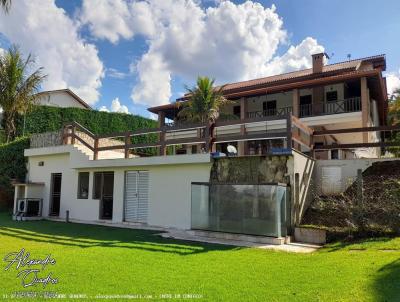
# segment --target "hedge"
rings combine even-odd
[[[26,173],[26,160],[24,156],[24,149],[29,148],[29,138],[25,137],[22,137],[10,143],[0,145],[0,208],[5,207],[9,208],[12,206],[13,196],[13,188],[11,184],[11,179],[15,179],[18,181],[24,181]]]
[[[75,108],[61,108],[46,106],[36,106],[33,110],[26,115],[25,128],[25,135],[50,131],[60,130],[65,123],[75,121],[84,126],[92,132],[96,134],[105,134],[113,132],[121,132],[144,128],[152,128],[157,127],[157,122],[140,116],[120,113],[112,113]],[[22,136],[24,125],[23,118],[22,116],[17,119],[17,132],[18,136]]]

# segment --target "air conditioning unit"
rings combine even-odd
[[[42,199],[32,199],[26,198],[28,199],[19,199],[17,205],[17,213],[20,215],[27,217],[31,217],[40,216],[41,214]]]
[[[27,209],[26,202],[28,200],[24,199],[19,199],[17,204],[17,212],[22,213],[26,213]]]

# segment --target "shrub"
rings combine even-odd
[[[65,123],[76,121],[91,131],[96,134],[105,134],[115,132],[121,132],[144,128],[153,128],[157,127],[157,122],[140,116],[120,113],[112,113],[75,108],[62,108],[46,106],[35,106],[33,110],[26,115],[25,126],[25,135],[50,131],[55,131],[60,130]],[[22,115],[17,120],[17,133],[20,137],[23,133],[24,123]]]
[[[15,178],[18,181],[24,181],[26,173],[26,160],[24,156],[24,149],[29,148],[29,138],[25,137],[16,140],[10,143],[0,145],[0,207],[6,207],[11,208],[13,201],[13,193],[14,191],[10,181]]]

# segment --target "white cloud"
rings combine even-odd
[[[111,77],[112,78],[121,79],[125,79],[130,74],[122,72],[117,70],[118,69],[111,68],[107,68],[107,76]]]
[[[284,55],[275,57],[273,60],[266,64],[260,74],[269,75],[274,75],[278,74],[302,69],[311,68],[312,66],[311,54],[320,53],[324,51],[324,47],[318,44],[316,40],[310,37],[306,37],[299,45],[295,46],[291,46],[288,50]]]
[[[93,35],[101,39],[107,39],[113,43],[116,43],[120,37],[127,39],[133,36],[133,32],[129,24],[129,20],[131,16],[129,11],[127,2],[122,0],[91,0],[89,1],[84,1],[82,7],[81,21],[88,24],[89,28]]]
[[[158,121],[158,115],[150,112],[148,112],[148,117],[153,120]]]
[[[129,1],[119,0],[83,0],[82,11],[80,17],[81,24],[87,24],[91,32],[96,38],[108,40],[114,44],[118,42],[120,38],[126,39],[130,39],[136,34],[152,35],[155,31],[154,24],[152,20],[152,14],[146,2]]]
[[[94,104],[98,100],[103,74],[103,65],[98,56],[98,51],[94,45],[86,42],[79,36],[77,24],[67,16],[64,10],[56,6],[54,0],[33,1],[29,0],[14,1],[9,14],[0,13],[0,31],[13,43],[20,45],[22,51],[26,54],[32,52],[36,59],[38,66],[43,66],[48,78],[42,87],[47,90],[64,88],[69,87],[90,104]]]
[[[396,89],[400,89],[400,69],[399,72],[391,72],[386,74],[387,88],[389,96],[393,94],[393,93]]]
[[[114,99],[113,99],[111,103],[111,109],[109,109],[105,106],[101,106],[99,109],[99,111],[110,112],[114,112],[130,114],[127,106],[121,104],[121,103],[118,97]]]
[[[197,75],[205,75],[215,78],[219,83],[243,80],[290,71],[311,66],[311,54],[324,50],[315,39],[306,38],[298,45],[290,46],[285,54],[277,56],[278,46],[287,44],[287,33],[283,25],[283,21],[277,13],[274,5],[265,8],[259,3],[248,1],[241,4],[235,4],[230,1],[217,1],[215,7],[202,8],[200,0],[159,0],[131,1],[125,3],[126,7],[120,10],[115,9],[111,15],[103,12],[95,12],[96,1],[85,0],[82,20],[88,24],[92,34],[101,39],[107,39],[114,43],[122,38],[128,39],[137,34],[144,35],[149,47],[140,59],[133,64],[131,69],[137,76],[137,82],[133,88],[131,96],[135,103],[153,106],[168,102],[171,96],[171,79],[176,75],[187,81],[193,81]],[[114,4],[110,0],[104,1],[110,10]],[[125,25],[130,29],[129,34],[125,29]],[[90,7],[91,13],[85,13]],[[118,22],[123,22],[124,26],[120,26]],[[125,15],[128,10],[130,15]]]
[[[101,106],[99,109],[99,111],[106,112],[110,112],[108,108],[105,106]]]

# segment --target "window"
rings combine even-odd
[[[93,199],[100,199],[101,195],[102,181],[102,172],[95,172],[94,174],[93,191]]]
[[[263,110],[266,115],[274,115],[276,114],[277,102],[276,100],[270,100],[272,101],[263,102]]]
[[[326,98],[327,102],[333,102],[338,100],[338,95],[337,91],[328,91],[330,92],[326,92]]]
[[[303,95],[305,96],[300,96],[300,117],[311,116],[313,112],[312,107],[312,95]]]
[[[114,191],[113,190],[114,172],[95,172],[94,174],[93,187],[93,199],[99,199],[104,198],[105,195],[109,195],[110,194],[106,192]]]
[[[239,106],[234,106],[233,109],[233,114],[239,118],[241,117],[241,107]]]
[[[331,150],[331,159],[339,159],[339,150],[335,149]]]
[[[78,177],[78,199],[88,199],[89,183],[89,172],[79,172]]]

